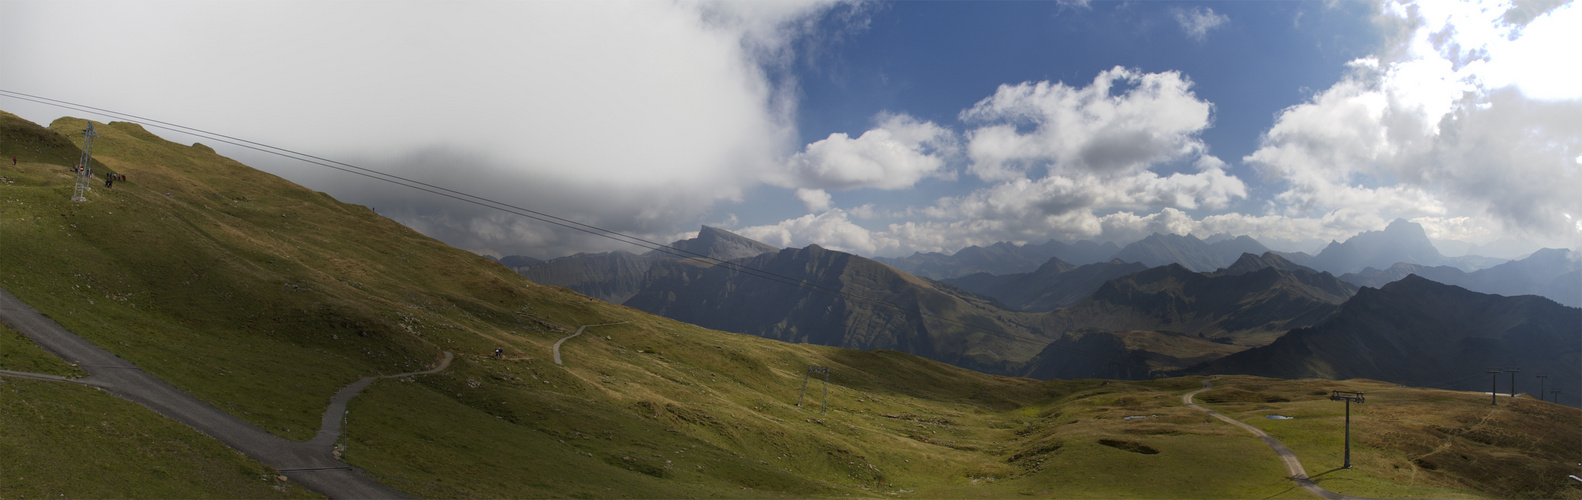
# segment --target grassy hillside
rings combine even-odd
[[[1301,496],[1261,441],[1181,405],[1178,395],[1201,386],[1198,377],[1132,382],[1091,380],[1039,381],[986,375],[892,351],[858,351],[794,344],[703,329],[527,281],[501,265],[429,239],[359,206],[345,204],[217,155],[207,147],[172,144],[127,123],[102,124],[94,150],[106,167],[129,177],[110,190],[98,185],[83,203],[72,203],[68,165],[43,156],[0,170],[0,284],[70,329],[212,404],[289,439],[311,438],[331,394],[360,376],[411,371],[453,351],[457,361],[439,374],[379,380],[349,405],[345,459],[389,484],[421,497],[816,497],[820,496],[1005,497],[1022,496],[1259,498]],[[1380,440],[1368,465],[1346,473],[1391,496],[1582,497],[1578,490],[1542,480],[1499,482],[1445,465],[1403,480],[1393,454],[1410,454],[1418,442]],[[35,488],[6,496],[210,496],[190,490],[120,493],[89,480],[36,478],[9,451],[47,444],[8,441],[0,482]],[[116,437],[81,433],[79,447],[48,450],[68,460],[107,460],[100,467],[129,470],[122,482],[154,481],[160,473],[194,484],[217,471],[176,464],[159,471],[133,468],[138,456],[118,458],[99,452],[124,445]],[[1560,442],[1577,442],[1576,410],[1544,410],[1522,420],[1489,419],[1479,432],[1520,433],[1520,426],[1549,425]],[[5,381],[40,407],[77,407],[82,387]],[[1517,439],[1480,445],[1517,465],[1540,469],[1548,454],[1525,460],[1529,442]],[[0,115],[0,154],[9,155],[17,136],[47,136],[13,115]],[[7,437],[50,431],[36,419],[8,410],[0,418]],[[131,419],[135,404],[91,409],[117,429],[154,427]],[[1453,414],[1440,406],[1483,407],[1456,399],[1422,397],[1414,412]],[[0,368],[22,369],[53,364],[45,354],[0,357]],[[562,366],[551,360],[550,345],[584,325],[607,323],[562,344]],[[1341,417],[1317,411],[1302,422],[1333,434]],[[234,475],[275,489],[251,466],[220,463]],[[826,408],[822,378],[803,383],[808,364],[830,367]],[[1328,381],[1298,381],[1293,392],[1327,392]],[[64,118],[50,127],[68,137],[85,122]],[[1379,419],[1376,429],[1410,429],[1417,421]],[[1311,454],[1339,443],[1312,438]],[[1260,403],[1220,411],[1262,412]],[[148,431],[155,443],[179,441]]]
[[[93,387],[8,377],[0,382],[0,460],[0,498],[57,498],[66,493],[73,497],[254,498],[314,498],[320,496],[280,479],[277,472],[186,426]],[[48,374],[76,378],[86,376],[84,371],[45,351],[6,323],[0,323],[0,369]]]
[[[1529,398],[1504,399],[1491,406],[1487,394],[1412,388],[1363,379],[1342,381],[1286,380],[1234,375],[1214,382],[1215,389],[1197,395],[1207,407],[1263,429],[1295,452],[1316,482],[1331,491],[1371,498],[1453,498],[1471,493],[1498,498],[1577,498],[1582,495],[1582,484],[1565,478],[1579,472],[1576,465],[1582,458],[1582,414],[1573,408]],[[1366,402],[1351,405],[1353,470],[1338,469],[1344,462],[1341,435],[1346,403],[1328,400],[1331,390],[1365,392]],[[1269,419],[1272,414],[1292,419]]]

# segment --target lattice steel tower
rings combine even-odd
[[[91,143],[93,138],[98,137],[90,120],[84,132],[84,136],[83,153],[77,167],[77,178],[72,201],[86,201],[84,193],[88,188],[89,177],[91,168]]]

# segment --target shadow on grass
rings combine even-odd
[[[1297,484],[1292,486],[1271,495],[1262,498],[1266,500],[1279,497],[1299,487]]]

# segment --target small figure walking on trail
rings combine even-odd
[[[13,156],[12,158],[13,162],[13,166],[17,165],[17,157]]]
[[[114,174],[107,173],[106,177],[105,188],[111,188],[115,179]]]
[[[503,349],[500,348],[496,348],[494,352],[494,357],[499,359],[503,359]]]

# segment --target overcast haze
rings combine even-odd
[[[0,1],[0,88],[135,114],[352,163],[667,243],[709,223],[779,246],[819,245],[869,255],[895,256],[1003,241],[1092,240],[1126,243],[1154,232],[1249,235],[1274,248],[1310,251],[1402,218],[1422,224],[1446,253],[1514,257],[1541,247],[1582,248],[1582,64],[1582,13],[1573,2],[818,2],[34,2]],[[210,142],[223,153],[346,201],[363,204],[441,240],[478,253],[547,257],[632,247],[354,176]],[[0,108],[43,124],[65,115],[105,118],[0,96]],[[152,128],[152,132],[183,144],[202,140]]]

